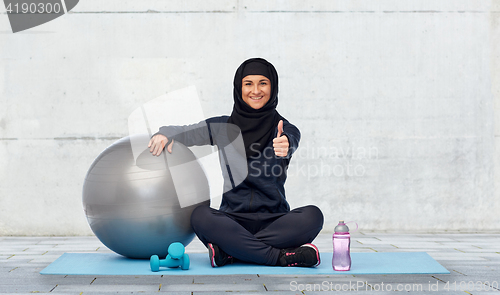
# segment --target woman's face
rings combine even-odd
[[[254,109],[260,109],[269,101],[271,93],[271,84],[269,79],[262,75],[248,75],[242,79],[242,98],[244,102]]]

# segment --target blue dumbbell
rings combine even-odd
[[[183,252],[185,252],[184,245],[178,242],[173,242],[168,248],[168,254],[166,258],[161,261],[157,255],[151,256],[150,261],[150,265],[152,272],[158,272],[160,267],[164,267],[175,268],[180,266],[183,271],[189,269],[190,261],[189,256]]]

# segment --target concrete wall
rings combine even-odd
[[[196,85],[206,117],[230,113],[232,107],[232,79],[236,68],[246,58],[260,56],[272,61],[280,75],[279,111],[302,131],[301,145],[290,167],[287,195],[292,208],[307,204],[317,204],[325,214],[325,231],[331,231],[339,219],[358,221],[362,230],[396,230],[413,231],[500,230],[500,102],[500,1],[343,1],[339,0],[309,1],[115,1],[81,0],[71,13],[28,31],[12,34],[6,13],[0,16],[0,235],[91,235],[82,209],[81,190],[85,174],[93,160],[103,149],[128,133],[127,118],[132,111],[161,94],[191,85]]]

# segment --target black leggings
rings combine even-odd
[[[191,224],[196,234],[205,245],[212,243],[218,246],[229,255],[242,261],[268,265],[276,265],[278,258],[281,249],[298,247],[304,244],[312,242],[323,227],[323,215],[318,207],[310,205],[292,210],[286,213],[227,213],[205,206],[199,206],[193,212],[191,218]]]

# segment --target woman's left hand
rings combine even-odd
[[[278,130],[277,137],[273,139],[273,145],[274,151],[276,156],[281,157],[286,157],[288,153],[289,144],[288,139],[286,135],[282,135],[283,131],[283,122],[281,119],[278,124]]]

